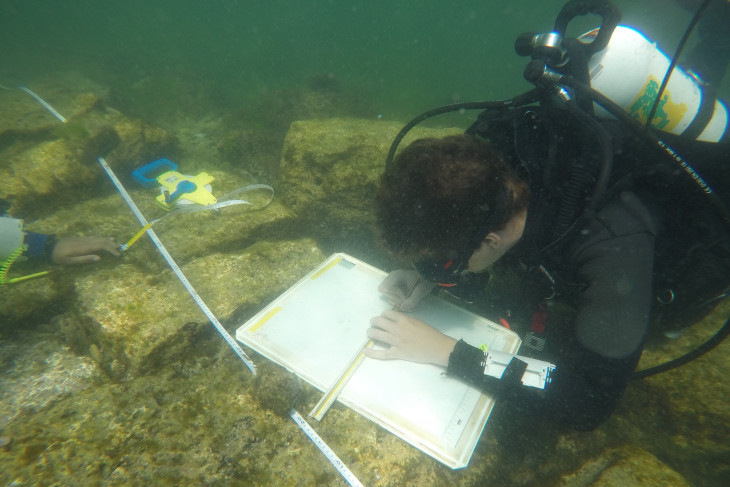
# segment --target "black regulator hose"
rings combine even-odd
[[[582,94],[589,97],[617,118],[631,127],[640,135],[652,142],[655,147],[664,155],[671,159],[694,181],[697,186],[708,198],[720,215],[726,227],[730,232],[730,210],[713,189],[692,166],[692,165],[673,149],[662,139],[625,111],[606,96],[569,76],[560,77],[559,83],[569,86]]]
[[[604,127],[591,116],[572,104],[565,104],[568,111],[586,126],[592,130],[598,142],[600,166],[591,194],[588,199],[588,203],[582,213],[583,218],[591,217],[595,212],[608,186],[613,164],[613,148],[609,136]],[[585,196],[582,191],[586,184],[593,181],[595,171],[591,168],[574,165],[567,185],[564,190],[553,233],[554,240],[550,246],[555,244],[569,233],[581,219],[576,219],[576,213]]]
[[[685,31],[679,43],[659,89],[646,121],[645,127],[650,127],[660,103],[664,92],[681,54],[692,32],[706,9],[712,0],[705,0],[697,9],[693,17]]]
[[[730,317],[719,330],[709,339],[700,346],[684,355],[657,366],[638,371],[632,376],[632,380],[641,379],[661,373],[681,366],[703,355],[711,350],[721,343],[730,333]]]
[[[405,125],[393,140],[388,154],[386,158],[385,166],[386,170],[392,162],[400,142],[411,129],[426,119],[442,114],[462,110],[467,110],[478,109],[482,110],[498,108],[504,108],[512,106],[520,106],[536,102],[538,99],[538,89],[533,89],[508,100],[468,102],[446,105],[425,112],[414,118]]]
[[[607,97],[586,85],[577,81],[569,76],[565,76],[560,79],[560,83],[571,87],[585,96],[589,96],[597,103],[612,114],[633,128],[641,135],[651,141],[664,155],[669,157],[678,164],[687,175],[693,179],[699,188],[704,192],[720,215],[726,226],[730,232],[730,210],[713,190],[685,159],[670,147],[657,135],[631,116]],[[684,355],[663,364],[636,372],[631,379],[639,379],[651,376],[676,368],[689,362],[712,350],[730,334],[730,317],[719,330],[711,338],[694,350]]]

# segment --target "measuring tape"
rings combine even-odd
[[[201,310],[215,327],[219,333],[254,375],[256,375],[256,371],[255,364],[228,333],[192,286],[165,247],[159,239],[153,229],[148,226],[149,224],[126,190],[111,169],[106,161],[101,157],[97,157],[98,161],[137,218],[140,224],[146,227],[146,231],[166,261],[195,302]]]
[[[354,487],[363,487],[363,485],[316,432],[296,410],[292,409],[290,412],[290,416],[300,428],[319,449],[340,474],[348,484]]]
[[[141,212],[103,157],[97,157],[98,161],[136,217],[141,225],[146,228],[147,233],[180,281],[196,303],[220,334],[249,369],[253,375],[257,375],[254,363],[229,334],[197,293],[157,236],[150,224]],[[29,89],[24,87],[19,87],[36,100],[62,123],[68,122],[65,118],[40,97]],[[235,194],[235,191],[228,195]]]
[[[271,195],[267,202],[257,207],[259,209],[265,208],[273,200],[274,194],[274,190],[271,186],[263,184],[253,184],[235,190],[221,197],[221,201],[208,205],[183,205],[168,213],[162,217],[145,224],[129,241],[119,247],[119,251],[123,252],[129,249],[151,226],[168,217],[174,215],[181,213],[188,213],[211,210],[216,210],[230,206],[244,204],[256,207],[253,203],[242,199],[227,199],[237,194],[258,189],[264,189],[271,192]]]

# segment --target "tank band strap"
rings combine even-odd
[[[699,109],[696,115],[692,121],[682,133],[681,135],[689,138],[696,139],[705,129],[713,117],[715,109],[716,99],[711,92],[713,91],[704,86],[700,86],[701,96],[701,101]]]

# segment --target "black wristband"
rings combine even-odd
[[[447,370],[448,375],[473,383],[480,380],[484,374],[484,360],[485,356],[483,351],[470,345],[463,340],[459,340],[450,355]]]
[[[512,359],[500,378],[484,374],[486,365],[485,352],[460,340],[455,346],[449,357],[449,361],[447,369],[447,374],[470,384],[497,398],[508,398],[513,399],[523,389],[522,378],[527,368],[527,364],[516,357]]]
[[[44,260],[51,264],[53,263],[53,252],[58,241],[57,237],[53,234],[50,234],[46,240],[44,247],[43,253],[42,255]]]

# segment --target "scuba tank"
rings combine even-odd
[[[525,71],[525,79],[545,88],[557,84],[569,85],[568,80],[576,81],[596,93],[604,98],[603,102],[586,105],[586,100],[578,100],[582,109],[604,118],[617,115],[606,110],[606,100],[636,121],[660,131],[706,142],[722,142],[730,140],[728,125],[728,110],[725,103],[715,98],[715,90],[697,74],[676,65],[677,56],[671,59],[640,32],[630,27],[618,25],[621,13],[606,0],[573,0],[564,6],[557,18],[552,32],[546,33],[527,32],[516,38],[515,47],[518,54],[532,58]],[[568,24],[574,17],[589,13],[598,14],[602,19],[601,26],[574,39],[564,36]],[[699,9],[680,44],[680,51],[703,9]],[[723,59],[717,59],[717,64],[728,63]]]
[[[635,29],[624,26],[617,26],[605,48],[589,57],[588,66],[591,87],[606,96],[640,122],[645,123],[648,118],[662,82],[670,66],[670,59],[656,45]],[[661,131],[709,142],[717,142],[728,136],[728,111],[724,103],[705,92],[702,80],[696,74],[674,66],[656,111],[652,119],[652,126]],[[579,36],[582,42],[590,42],[596,39],[598,28]],[[596,105],[595,114],[602,117],[610,116],[606,110]]]

